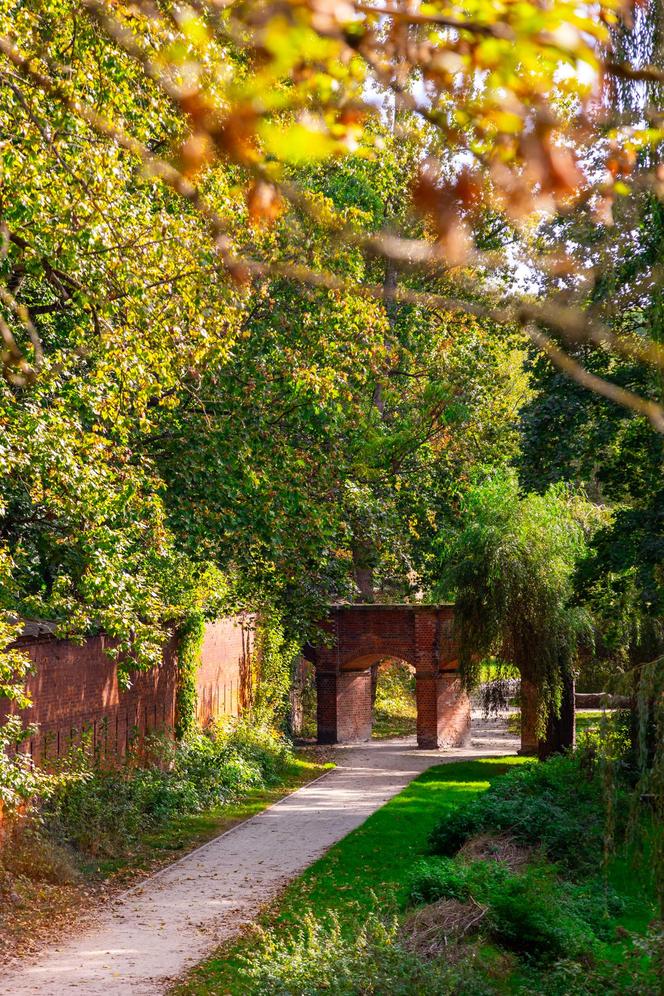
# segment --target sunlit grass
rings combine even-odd
[[[286,934],[301,925],[305,914],[312,913],[318,920],[335,911],[344,929],[355,931],[371,909],[388,909],[405,906],[408,879],[414,860],[426,853],[429,833],[443,813],[458,806],[487,788],[492,780],[518,764],[533,762],[522,758],[499,758],[437,765],[422,774],[358,828],[338,843],[287,888],[279,901],[260,921],[273,933]],[[241,957],[256,946],[256,939],[241,939],[199,967],[187,982],[175,991],[182,996],[215,996],[228,993],[241,994],[248,991],[242,977]]]

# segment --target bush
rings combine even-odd
[[[450,996],[495,996],[497,990],[471,963],[454,968],[444,961],[425,961],[408,952],[399,944],[397,920],[386,923],[371,914],[362,929],[350,938],[344,935],[337,920],[333,917],[330,923],[320,923],[311,916],[305,917],[302,929],[292,939],[276,940],[270,933],[262,932],[259,950],[243,959],[242,992],[271,996],[315,996],[323,993],[327,996]]]
[[[507,833],[522,843],[541,845],[549,858],[573,873],[596,872],[602,860],[605,825],[605,806],[601,781],[598,774],[584,769],[581,760],[575,757],[553,757],[546,762],[529,764],[511,771],[495,782],[478,798],[444,816],[430,835],[430,847],[435,854],[453,855],[468,838],[482,832]],[[616,812],[626,808],[617,805]]]
[[[599,878],[588,881],[581,886],[567,885],[567,895],[566,902],[591,928],[596,936],[601,940],[608,942],[614,940],[615,925],[611,920],[620,916],[626,912],[628,905],[627,901],[610,886]]]
[[[409,882],[409,899],[411,903],[434,903],[441,899],[456,899],[463,902],[472,897],[480,901],[490,888],[496,886],[505,881],[509,874],[505,866],[493,861],[480,861],[469,864],[464,864],[449,858],[437,858],[419,861],[414,867]]]
[[[564,892],[545,869],[531,869],[522,876],[507,875],[497,886],[489,889],[484,898],[488,906],[487,925],[494,939],[507,948],[531,959],[544,962],[565,958],[578,959],[591,953],[596,941],[595,933],[581,914],[568,902]]]
[[[554,965],[544,974],[534,968],[525,970],[517,987],[512,990],[519,996],[594,996],[600,994],[611,996],[661,996],[662,988],[660,967],[664,943],[664,934],[653,931],[641,938],[634,937],[634,946],[623,953],[618,960],[606,959],[594,966],[583,965],[568,959],[563,959]]]
[[[611,940],[613,926],[610,918],[624,911],[624,902],[613,890],[596,880],[579,886],[557,879],[554,866],[543,864],[529,869],[523,874],[513,874],[504,864],[491,860],[464,864],[451,858],[435,858],[420,862],[414,867],[409,884],[409,900],[416,904],[431,904],[443,899],[454,899],[464,903],[471,900],[487,910],[483,926],[500,945],[533,960],[552,961],[562,957],[579,958],[590,953],[597,940]]]
[[[57,840],[94,855],[115,855],[124,849],[142,833],[178,815],[200,811],[227,803],[251,788],[275,784],[283,775],[292,756],[288,743],[270,728],[253,724],[247,718],[205,733],[193,731],[179,746],[161,737],[150,738],[141,746],[142,754],[131,752],[121,767],[110,768],[86,743],[72,751],[64,766],[69,777],[62,779],[44,805],[42,815],[46,829]]]
[[[26,811],[38,796],[45,796],[55,788],[56,780],[34,766],[30,756],[21,752],[19,748],[29,733],[22,724],[18,716],[9,716],[5,722],[0,725],[0,819],[4,820],[9,819],[19,811]]]

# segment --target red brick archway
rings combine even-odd
[[[468,741],[470,726],[470,702],[462,690],[458,671],[457,650],[453,635],[454,606],[450,605],[394,605],[357,604],[332,606],[322,626],[331,636],[330,646],[309,647],[307,654],[316,667],[317,697],[318,743],[342,743],[370,739],[372,721],[371,666],[384,658],[397,658],[412,664],[416,675],[417,733],[418,747],[427,749],[462,745]]]

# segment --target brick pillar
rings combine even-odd
[[[339,743],[350,743],[364,741],[371,739],[372,720],[371,669],[359,672],[343,672],[338,676],[337,691],[337,739]]]
[[[318,742],[322,744],[359,742],[370,739],[372,726],[371,669],[364,671],[353,671],[338,673],[317,671],[317,704]]]
[[[520,688],[521,730],[521,746],[518,753],[522,755],[536,755],[538,751],[538,737],[537,733],[538,717],[538,695],[536,685],[522,676]]]
[[[337,742],[337,673],[322,672],[317,670],[316,674],[317,696],[317,740],[319,744],[332,744]]]
[[[417,727],[418,748],[433,749],[463,746],[469,742],[470,732],[470,700],[462,689],[461,680],[456,672],[438,673],[422,671],[416,675]]]
[[[414,621],[418,747],[425,749],[462,746],[469,741],[470,727],[470,700],[463,691],[458,673],[450,671],[440,672],[441,656],[444,662],[451,649],[452,636],[446,631],[450,624],[437,609],[430,612],[416,612]]]

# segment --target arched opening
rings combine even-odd
[[[303,651],[315,667],[316,678],[318,743],[349,743],[367,740],[372,736],[373,691],[377,692],[378,685],[376,665],[388,660],[404,661],[415,668],[415,683],[417,746],[423,750],[462,746],[468,742],[470,727],[470,704],[459,677],[453,626],[454,609],[452,605],[396,604],[340,604],[331,606],[321,625],[326,634],[320,643],[307,645]],[[412,718],[412,707],[402,709],[404,722]]]
[[[415,737],[417,732],[417,712],[415,667],[403,659],[388,657],[372,665],[372,737],[378,739],[397,737]]]

